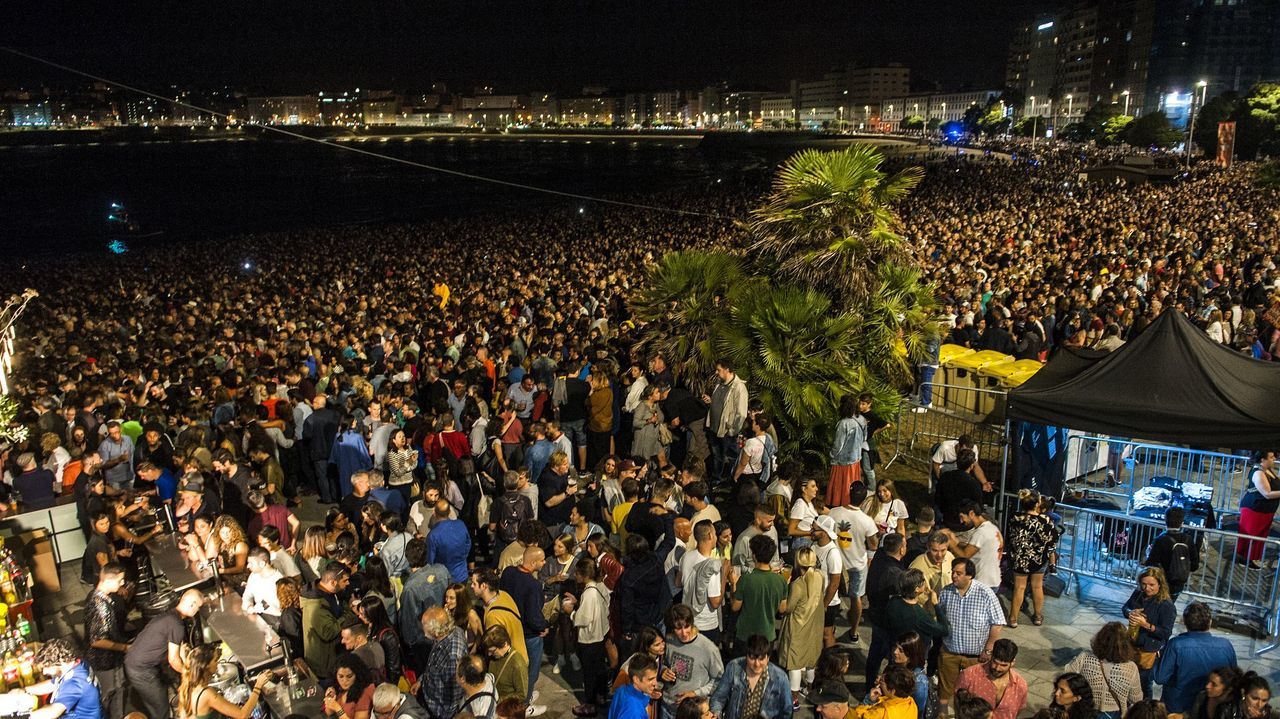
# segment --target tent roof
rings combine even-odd
[[[1038,374],[1008,394],[1010,418],[1129,438],[1155,440],[1204,447],[1248,449],[1269,449],[1280,446],[1280,414],[1275,411],[1275,398],[1280,396],[1280,364],[1259,361],[1216,343],[1179,312],[1166,310],[1135,339],[1099,359],[1080,352],[1060,352]]]

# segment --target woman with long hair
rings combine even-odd
[[[915,680],[913,696],[917,706],[918,719],[933,719],[926,713],[932,708],[929,698],[931,686],[926,670],[929,647],[919,634],[913,631],[900,634],[890,656],[891,664],[905,668],[912,672]],[[937,712],[936,701],[932,707],[933,715]]]
[[[384,560],[376,554],[365,558],[362,573],[363,583],[360,589],[366,596],[374,595],[384,603],[388,616],[395,618],[398,596],[392,583]]]
[[[337,658],[331,685],[325,692],[323,703],[325,713],[329,715],[341,715],[340,719],[369,719],[372,711],[372,698],[375,687],[371,670],[359,657],[352,653],[344,653]]]
[[[283,577],[276,582],[277,595],[281,608],[280,624],[277,631],[281,638],[289,643],[290,655],[296,661],[301,660],[304,655],[304,649],[302,615],[300,604],[300,584],[297,578]]]
[[[1268,536],[1277,510],[1280,506],[1280,477],[1276,465],[1276,452],[1264,451],[1256,454],[1248,488],[1241,502],[1239,529],[1240,534],[1262,537]],[[1255,569],[1265,568],[1261,562],[1265,543],[1240,538],[1236,546],[1236,561]]]
[[[1236,709],[1234,715],[1238,719],[1273,719],[1276,714],[1269,705],[1271,694],[1270,686],[1266,679],[1250,670],[1236,683],[1234,692],[1237,699]]]
[[[861,466],[862,447],[866,440],[867,428],[866,421],[858,412],[858,395],[850,392],[841,398],[839,409],[840,419],[836,425],[834,437],[829,454],[831,469],[825,499],[829,507],[843,506],[849,503],[850,488],[853,483],[862,481]]]
[[[633,644],[634,652],[623,661],[611,688],[615,690],[621,687],[630,685],[631,681],[627,668],[632,657],[638,654],[646,654],[656,662],[658,676],[661,676],[665,663],[666,642],[664,636],[654,627],[644,626],[635,634]],[[650,696],[650,700],[647,710],[650,719],[656,719],[660,714],[660,706],[662,698],[661,682]]]
[[[311,525],[305,530],[299,543],[299,554],[304,561],[300,563],[299,568],[305,581],[312,582],[317,579],[327,565],[329,560],[327,548],[329,544],[327,531],[324,525]]]
[[[802,678],[807,670],[812,670],[816,664],[823,644],[823,629],[825,606],[825,578],[815,568],[817,560],[816,552],[810,547],[805,547],[795,552],[795,564],[790,584],[783,624],[778,642],[780,666],[788,671],[793,697],[800,691]]]
[[[336,545],[340,536],[347,533],[353,540],[358,538],[358,529],[352,525],[349,517],[339,507],[330,507],[326,513],[324,524],[327,545]]]
[[[258,676],[245,704],[238,706],[226,700],[218,690],[209,686],[218,666],[220,651],[216,645],[204,644],[193,647],[186,655],[178,691],[178,714],[181,719],[212,719],[219,716],[235,719],[248,719],[253,713],[261,699],[264,686],[271,677],[270,673],[264,673]]]
[[[573,709],[574,717],[592,717],[597,715],[599,707],[606,703],[608,662],[605,640],[609,627],[609,609],[612,594],[604,584],[596,561],[588,557],[582,557],[574,567],[574,579],[582,588],[580,599],[576,600],[569,593],[564,596],[562,606],[564,612],[570,614],[573,625],[577,632],[578,653],[581,658],[584,691],[583,703]]]
[[[1157,654],[1162,650],[1172,634],[1176,613],[1163,571],[1157,567],[1148,567],[1138,575],[1138,586],[1122,608],[1122,614],[1129,620],[1129,628],[1137,654],[1137,660],[1144,698],[1151,698],[1151,692],[1153,669]]]
[[[369,637],[383,647],[386,669],[386,675],[389,682],[395,683],[403,674],[403,664],[400,639],[384,604],[376,595],[365,595],[356,606],[355,611],[358,618],[369,627]]]
[[[805,547],[812,545],[812,523],[819,515],[814,503],[818,493],[818,486],[816,480],[810,478],[802,480],[788,515],[787,535],[790,539],[791,547],[793,552]]]
[[[1090,648],[1077,655],[1066,667],[1066,671],[1083,675],[1090,683],[1093,696],[1102,716],[1106,719],[1120,719],[1129,708],[1142,699],[1141,678],[1135,661],[1135,650],[1126,625],[1120,622],[1108,622],[1091,639]]]
[[[475,609],[476,603],[476,597],[468,585],[464,583],[456,582],[448,587],[445,592],[443,607],[453,617],[455,625],[464,629],[468,646],[474,650],[484,633],[483,622]]]
[[[1060,675],[1055,679],[1052,706],[1065,711],[1066,719],[1095,719],[1099,713],[1095,705],[1091,685],[1085,677],[1079,673],[1069,672]]]
[[[400,492],[407,507],[411,504],[414,491],[414,470],[418,467],[419,455],[419,450],[412,445],[409,437],[402,428],[393,430],[389,440],[387,455],[387,486]]]
[[[615,592],[625,568],[621,561],[619,549],[602,533],[596,533],[591,535],[585,543],[585,554],[597,563],[602,583],[611,592]],[[619,650],[615,639],[621,635],[620,619],[622,614],[616,602],[610,601],[609,628],[605,641],[605,647],[610,669],[616,668],[619,660]]]
[[[1207,677],[1205,686],[1197,695],[1190,708],[1184,715],[1185,719],[1228,719],[1232,717],[1239,700],[1236,691],[1244,674],[1239,668],[1228,665],[1211,670]]]
[[[905,504],[898,496],[894,483],[888,479],[877,482],[874,492],[870,492],[860,507],[876,524],[881,534],[894,532],[906,537],[906,521],[909,517]]]
[[[248,574],[247,561],[249,546],[244,530],[236,520],[229,515],[223,514],[216,519],[213,526],[213,533],[217,543],[217,557],[223,578],[229,577],[237,583],[243,583]]]
[[[1019,491],[1019,512],[1009,520],[1005,541],[1014,575],[1014,585],[1008,626],[1016,628],[1028,585],[1030,584],[1033,609],[1032,623],[1037,626],[1043,625],[1043,606],[1044,602],[1043,579],[1058,540],[1058,533],[1052,521],[1044,513],[1040,495],[1033,490],[1024,489]]]

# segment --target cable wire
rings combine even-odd
[[[255,126],[267,131],[297,139],[447,175],[503,186],[590,202],[683,215],[730,221],[734,219],[722,215],[584,195],[464,172],[379,153],[326,139],[313,137],[278,126],[254,122],[243,122],[242,125]],[[230,119],[229,115],[157,94],[149,91],[65,65],[6,46],[0,46],[0,50],[45,65],[106,84],[113,87],[225,119]]]

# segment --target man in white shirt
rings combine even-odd
[[[685,504],[694,510],[694,514],[690,519],[691,524],[696,527],[701,520],[707,520],[713,523],[721,521],[721,515],[717,507],[708,501],[708,487],[704,481],[697,480],[690,483],[684,487]]]
[[[755,509],[753,523],[743,530],[735,542],[731,556],[734,563],[734,568],[740,577],[754,571],[754,559],[750,551],[749,544],[752,538],[760,535],[767,536],[773,540],[776,548],[778,541],[778,535],[775,526],[775,517],[768,505],[760,504]],[[771,566],[781,566],[781,559],[776,549],[774,556],[770,562]]]
[[[281,607],[277,591],[276,582],[283,577],[271,564],[269,552],[261,547],[254,547],[249,552],[246,563],[249,573],[242,598],[242,608],[245,613],[261,615],[270,625],[278,620],[281,614]]]
[[[682,565],[683,556],[689,551],[687,545],[693,535],[693,524],[683,517],[674,519],[673,529],[676,539],[673,547],[664,559],[664,570],[673,600],[681,594],[683,586]]]
[[[693,537],[697,544],[696,548],[686,552],[681,560],[681,573],[683,589],[683,602],[695,611],[694,626],[717,645],[721,637],[721,625],[720,608],[723,602],[727,578],[726,561],[713,557],[716,544],[715,530],[712,522],[704,520],[693,526]]]
[[[955,557],[972,559],[976,567],[974,579],[981,584],[994,590],[998,590],[1001,584],[1000,562],[1002,550],[1002,539],[999,531],[994,524],[986,518],[981,507],[970,499],[960,506],[960,518],[969,531],[968,541],[962,541],[948,530],[942,530],[949,535],[949,549]]]
[[[840,607],[839,586],[843,570],[843,557],[837,541],[838,537],[835,520],[829,515],[822,515],[812,521],[812,536],[815,543],[813,548],[817,555],[816,570],[827,578],[825,597],[826,610],[824,617],[824,647],[835,646],[835,623]]]
[[[936,484],[938,479],[943,473],[956,469],[956,462],[959,452],[964,449],[969,449],[974,452],[975,462],[972,469],[972,473],[983,485],[985,491],[991,491],[990,485],[977,460],[978,456],[978,449],[974,440],[968,435],[961,435],[955,440],[946,440],[938,444],[931,458],[933,473],[931,479],[931,491],[936,491]]]
[[[841,540],[842,561],[847,572],[847,588],[850,598],[849,620],[851,625],[848,638],[856,644],[862,613],[862,598],[865,594],[869,551],[874,551],[878,545],[879,535],[877,525],[871,517],[861,510],[860,505],[866,498],[867,490],[865,483],[857,482],[850,487],[850,503],[830,510],[829,515],[834,521]]]

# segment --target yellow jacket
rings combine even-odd
[[[875,704],[852,707],[852,715],[854,719],[917,719],[918,711],[915,701],[912,697],[901,698],[892,696],[883,696]]]

